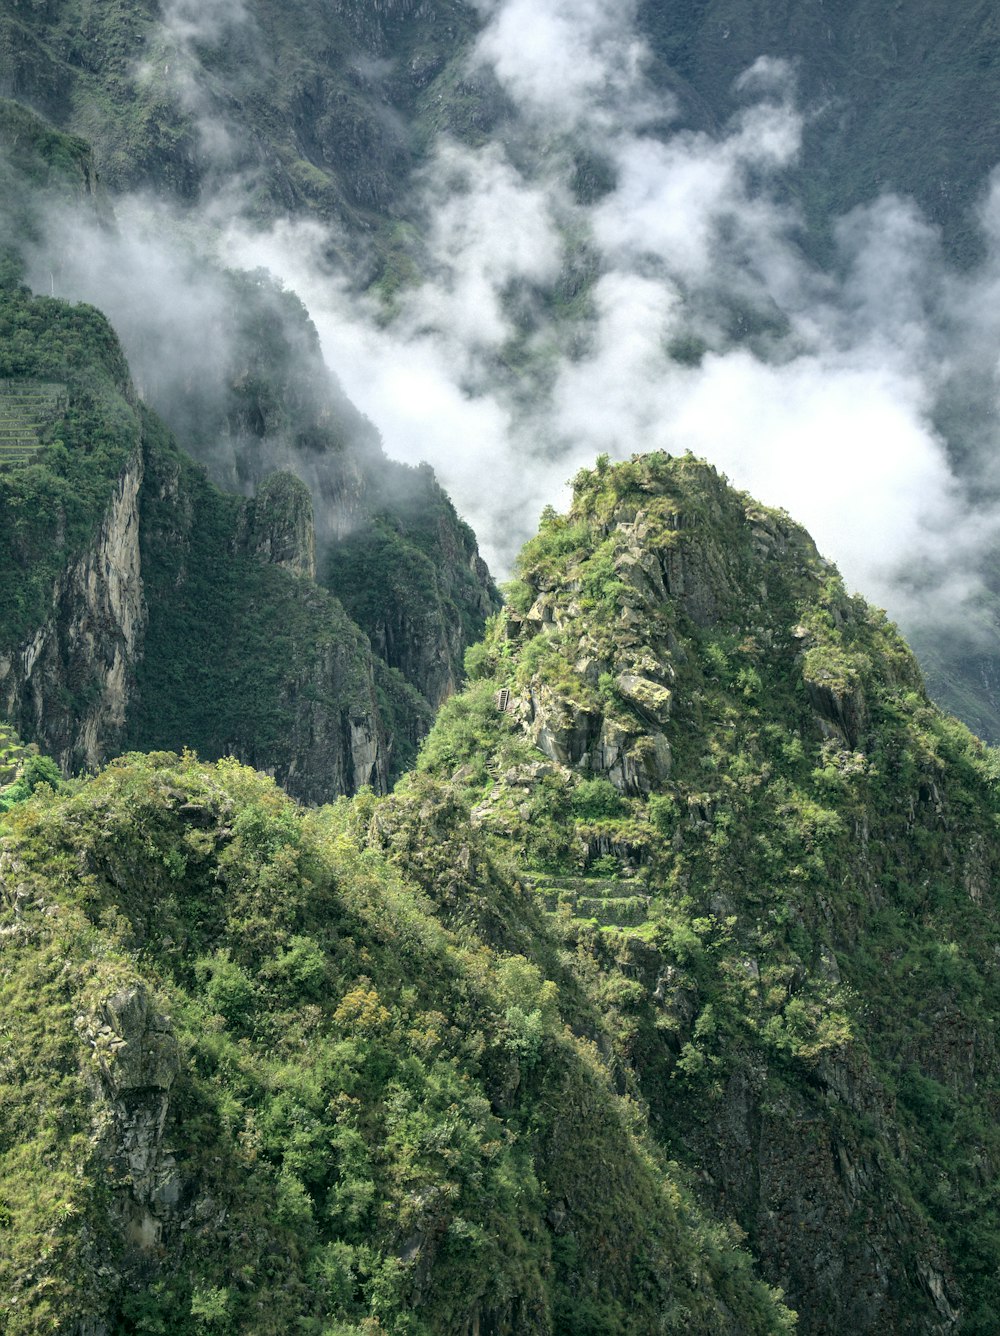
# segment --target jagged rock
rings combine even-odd
[[[247,503],[241,525],[244,543],[249,551],[274,564],[310,579],[316,577],[316,547],[312,500],[308,486],[289,473],[274,473],[261,483],[254,498]]]
[[[832,668],[810,663],[807,654],[803,675],[810,702],[824,725],[824,731],[832,740],[844,740],[851,749],[858,749],[868,721],[867,705],[861,685],[853,676],[845,677]]]
[[[670,690],[655,682],[632,673],[621,673],[615,680],[615,686],[624,699],[641,713],[660,724],[666,724],[670,716],[672,698]]]
[[[531,689],[530,698],[532,710],[531,737],[535,746],[552,760],[563,766],[577,766],[587,753],[598,722],[597,717],[544,683]]]
[[[79,1017],[77,1027],[90,1042],[110,1117],[101,1138],[102,1155],[122,1167],[127,1194],[121,1205],[124,1231],[131,1246],[147,1252],[159,1244],[165,1221],[170,1219],[180,1200],[181,1186],[174,1154],[162,1144],[172,1088],[180,1070],[180,1051],[168,1020],[156,1010],[144,985],[138,983],[107,998],[92,1018]]]
[[[12,651],[0,654],[0,713],[21,732],[34,739],[68,771],[100,765],[121,739],[135,688],[135,671],[147,619],[140,560],[138,498],[144,475],[142,453],[137,447],[116,483],[94,540],[82,555],[69,563],[53,589],[49,616],[27,641]],[[77,705],[80,683],[88,684],[85,705]]]

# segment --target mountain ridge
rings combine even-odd
[[[497,599],[472,537],[431,475],[388,463],[370,440],[363,452],[323,439],[311,445],[327,532],[345,530],[333,547],[347,559],[363,530],[368,560],[407,558],[369,626],[355,625],[324,581],[332,539],[327,535],[317,567],[313,501],[304,482],[261,469],[262,436],[250,431],[241,455],[257,484],[254,500],[222,492],[176,446],[163,426],[139,403],[117,339],[98,312],[4,288],[4,375],[56,377],[68,387],[66,403],[35,458],[0,471],[7,565],[20,576],[7,582],[0,640],[0,687],[7,718],[56,756],[67,771],[96,765],[123,746],[196,745],[209,755],[238,754],[276,772],[292,790],[315,802],[370,784],[384,792],[426,729],[434,707],[455,686],[463,649]],[[378,656],[369,641],[386,619],[418,616],[423,628],[419,645],[391,646],[383,636]],[[381,528],[366,529],[365,512],[377,505]]]
[[[110,1192],[80,1198],[70,1178],[36,1208],[8,1202],[16,1239],[32,1239],[63,1208],[55,1268],[29,1269],[30,1242],[13,1252],[11,1331],[35,1330],[47,1286],[58,1284],[64,1311],[128,1329],[168,1317],[173,1330],[272,1330],[296,1316],[325,1331],[545,1333],[792,1330],[807,1331],[989,1332],[995,1310],[998,1132],[990,1111],[996,1069],[998,757],[926,699],[914,659],[883,615],[850,595],[798,525],[731,489],[707,464],[657,454],[581,472],[569,515],[548,514],[484,643],[469,652],[470,686],[446,702],[412,772],[385,798],[368,793],[308,812],[234,761],[209,766],[167,753],[122,758],[97,777],[16,804],[2,820],[3,950],[14,1016],[43,997],[48,1040],[14,1026],[13,1058],[30,1073],[6,1115],[29,1141],[3,1140],[29,1182],[36,1152],[63,1166],[81,1142],[32,1111],[58,1069],[73,1090],[75,1128],[102,1119],[84,1160],[83,1184],[114,1166]],[[45,990],[60,960],[69,996]],[[283,1281],[262,1259],[279,1248]],[[219,1148],[215,1117],[235,1136]],[[239,1248],[216,1246],[239,1229]]]

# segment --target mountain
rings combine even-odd
[[[905,423],[845,418],[843,433],[871,438],[873,459],[899,457],[893,476],[915,470],[920,486],[880,481],[887,505],[917,495],[906,548],[874,582],[875,551],[851,583],[883,599],[907,625],[935,696],[985,737],[999,738],[995,422],[994,233],[989,195],[995,138],[995,16],[983,0],[903,12],[852,0],[742,6],[723,1],[626,5],[612,16],[547,6],[530,42],[517,40],[524,16],[518,3],[355,4],[141,3],[16,6],[0,17],[0,92],[37,112],[50,133],[91,147],[86,179],[123,232],[100,266],[78,214],[42,209],[30,272],[35,289],[88,299],[112,317],[144,397],[222,487],[251,491],[259,477],[241,445],[288,388],[278,377],[258,402],[240,404],[270,347],[259,326],[280,308],[218,274],[233,228],[264,264],[289,269],[312,310],[337,297],[335,358],[372,415],[384,412],[389,453],[433,459],[496,562],[504,565],[532,526],[536,492],[552,500],[563,477],[603,448],[625,458],[674,406],[724,361],[739,381],[749,359],[762,380],[750,412],[734,404],[732,443],[685,442],[729,468],[738,460],[756,489],[797,510],[821,486],[789,488],[788,476],[810,478],[806,445],[772,478],[773,443],[750,430],[779,404],[798,404],[815,359],[833,394],[844,365],[882,385]],[[646,361],[605,435],[584,450],[579,426],[598,419],[609,396],[587,366],[595,352],[626,351],[656,326]],[[281,424],[264,451],[309,483],[320,524],[324,510],[309,456]],[[151,229],[177,260],[137,247],[125,215],[136,208],[162,211]],[[828,398],[806,396],[795,438],[809,443],[830,420]],[[468,481],[471,450],[508,475],[488,498]],[[941,554],[914,535],[961,530]],[[541,198],[551,218],[547,236],[530,230]],[[612,327],[637,300],[633,339]],[[412,379],[441,411],[418,430],[424,408]],[[377,385],[371,345],[382,338],[385,367]],[[849,524],[829,521],[847,551],[855,540]],[[928,496],[956,513],[928,516]],[[597,401],[578,414],[573,403],[592,390]],[[854,387],[844,392],[849,408],[866,399]],[[284,340],[299,349],[294,316]]]
[[[448,0],[263,4],[257,0],[44,0],[0,13],[0,1255],[0,1329],[20,1333],[311,1332],[319,1336],[643,1336],[655,1333],[993,1333],[998,1309],[997,754],[927,697],[951,704],[983,738],[1000,737],[995,439],[1000,231],[993,187],[995,17],[981,0],[905,13],[851,0],[597,7]],[[886,615],[850,592],[803,528],[683,449],[707,441],[727,467],[801,503],[915,628],[918,661]],[[502,564],[582,458],[567,514],[547,506],[500,599],[471,531],[424,459],[432,458]]]
[[[620,1082],[643,1100],[660,1143],[694,1173],[703,1201],[738,1223],[767,1280],[784,1289],[804,1331],[990,1331],[996,1310],[995,1087],[996,755],[927,701],[916,662],[884,615],[851,596],[799,527],[730,488],[702,462],[654,455],[580,474],[569,515],[550,514],[523,553],[507,606],[469,662],[477,681],[443,708],[418,768],[460,788],[481,828],[507,850],[547,909],[566,956],[602,999]]]
[[[72,1],[10,12],[2,18],[0,93],[31,105],[60,127],[70,127],[94,145],[100,174],[112,191],[151,186],[191,198],[210,180],[221,153],[224,169],[258,174],[256,203],[263,213],[304,208],[336,217],[350,228],[382,227],[402,208],[402,190],[437,132],[475,143],[515,114],[488,74],[472,75],[466,60],[490,10],[455,0],[397,0],[376,9],[347,0],[321,7],[299,0],[275,9],[259,3],[217,5],[203,14],[183,1],[90,8]],[[984,0],[906,12],[858,0],[810,0],[794,9],[766,0],[749,7],[724,0],[638,4],[635,30],[650,48],[655,86],[679,99],[679,122],[704,131],[721,127],[739,104],[737,80],[762,54],[791,62],[813,115],[794,187],[804,200],[815,244],[828,239],[828,222],[887,189],[912,196],[947,231],[951,247],[969,258],[977,246],[968,212],[996,160],[996,15]],[[205,143],[205,121],[216,123],[223,146]]]
[[[652,455],[580,474],[569,515],[550,513],[522,556],[509,604],[468,659],[474,681],[445,705],[413,772],[385,799],[368,794],[309,812],[232,760],[207,767],[190,756],[127,757],[96,777],[15,804],[3,820],[4,978],[8,1068],[4,1120],[7,1330],[39,1331],[54,1311],[80,1331],[242,1331],[531,1332],[782,1331],[835,1332],[990,1332],[997,1304],[996,1122],[996,755],[927,701],[913,657],[884,616],[850,595],[800,527],[754,502],[695,459]]]
[[[6,718],[59,759],[67,772],[98,765],[121,747],[197,746],[205,756],[237,755],[271,771],[304,800],[319,801],[371,784],[381,792],[405,766],[440,700],[455,686],[464,647],[495,603],[495,593],[470,535],[430,474],[388,463],[375,443],[352,453],[339,437],[336,410],[323,379],[296,372],[312,391],[310,451],[324,462],[327,531],[343,531],[321,550],[346,598],[359,602],[349,570],[360,541],[371,569],[391,558],[395,577],[381,587],[379,607],[355,609],[363,630],[318,576],[312,500],[307,486],[285,472],[262,475],[250,501],[215,487],[138,399],[116,338],[98,311],[31,295],[14,282],[0,292],[0,407],[5,419],[4,470],[0,475],[5,583],[0,623],[0,693]],[[398,647],[388,629],[414,628],[413,639]],[[366,632],[380,639],[374,653]]]
[[[454,798],[429,792],[381,810],[370,797],[306,813],[265,778],[230,761],[212,767],[162,754],[124,759],[83,785],[11,808],[3,838],[3,1000],[7,1029],[0,1140],[3,1168],[0,1309],[5,1331],[144,1332],[317,1332],[356,1333],[653,1331],[680,1322],[691,1332],[787,1332],[789,1312],[755,1276],[733,1233],[715,1224],[696,1203],[684,1175],[651,1142],[639,1107],[616,1097],[595,1039],[603,1034],[592,1004],[559,961],[531,898],[504,877]],[[505,941],[491,946],[469,921],[481,900],[509,920]],[[435,884],[443,834],[462,851],[444,887]],[[392,854],[365,832],[377,812],[391,821]],[[550,959],[561,985],[512,947],[519,944]],[[72,882],[55,872],[67,857],[80,872]]]

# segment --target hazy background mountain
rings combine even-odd
[[[2,20],[0,89],[89,139],[118,227],[86,225],[75,210],[49,216],[30,269],[37,286],[98,302],[121,331],[139,383],[174,427],[185,409],[177,387],[204,373],[232,324],[204,266],[268,267],[304,300],[347,395],[378,428],[394,458],[432,463],[502,575],[544,503],[560,499],[568,476],[601,449],[691,448],[724,467],[734,480],[802,517],[853,585],[884,603],[916,639],[936,689],[984,733],[1000,735],[995,666],[997,207],[993,193],[997,20],[985,3],[892,10],[869,4],[637,4],[413,3],[268,6],[235,0],[205,4],[11,6]]]

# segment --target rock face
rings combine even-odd
[[[318,803],[367,785],[382,793],[414,753],[435,707],[458,685],[465,648],[480,632],[498,597],[468,529],[461,523],[430,470],[408,469],[387,462],[371,427],[343,398],[321,361],[316,334],[298,303],[266,283],[249,281],[253,299],[241,314],[252,327],[233,342],[250,359],[217,426],[232,430],[225,469],[251,496],[223,492],[180,451],[162,424],[139,403],[114,336],[96,310],[39,302],[23,292],[3,298],[35,333],[39,366],[50,366],[53,345],[73,348],[76,362],[60,373],[71,388],[66,414],[29,470],[19,465],[0,472],[0,564],[10,563],[12,577],[0,595],[0,711],[26,737],[57,758],[65,772],[96,767],[122,748],[197,749],[209,758],[232,754],[273,775],[301,800]],[[347,576],[316,555],[339,544],[354,561]],[[306,476],[272,470],[280,458]],[[269,348],[276,368],[263,380]]]
[[[129,743],[136,748],[175,748],[184,741],[206,756],[232,755],[270,774],[304,802],[321,802],[366,785],[385,792],[391,771],[392,743],[375,684],[376,663],[367,642],[334,597],[310,578],[315,549],[309,491],[300,481],[282,473],[266,481],[257,496],[246,503],[218,491],[199,470],[165,442],[150,441],[142,503],[142,557],[151,609],[144,657],[138,673],[138,699],[130,721]],[[187,693],[177,692],[178,681],[190,684]]]
[[[142,584],[139,542],[139,494],[143,477],[143,457],[138,449],[118,480],[93,543],[68,565],[53,587],[50,614],[30,638],[15,649],[0,653],[0,710],[21,732],[35,740],[67,770],[97,766],[120,742],[134,692],[136,663],[141,651],[147,615]]]
[[[991,1204],[969,1229],[962,1212],[1000,1168],[992,1092],[1000,1075],[993,1026],[1000,999],[994,964],[1000,938],[992,758],[982,744],[928,702],[914,658],[882,615],[846,593],[836,573],[792,520],[761,508],[696,460],[654,455],[580,474],[568,516],[549,515],[522,555],[511,604],[477,656],[482,696],[446,709],[424,755],[469,794],[475,821],[511,849],[567,948],[602,976],[622,1088],[639,1091],[670,1154],[684,1157],[716,1214],[737,1221],[769,1282],[782,1287],[808,1336],[975,1330],[998,1299],[991,1269],[1000,1253],[1000,1223]],[[463,747],[460,720],[478,718]]]
[[[78,1018],[77,1029],[90,1045],[98,1071],[102,1098],[96,1110],[105,1109],[106,1124],[99,1131],[102,1156],[118,1170],[125,1189],[122,1226],[127,1245],[142,1252],[152,1252],[160,1242],[165,1224],[173,1217],[180,1199],[181,1185],[174,1155],[163,1143],[172,1087],[181,1067],[180,1051],[168,1021],[156,1011],[144,986],[139,984],[107,998],[92,1018]]]
[[[367,634],[376,653],[422,695],[435,710],[462,682],[464,652],[499,606],[499,598],[471,530],[459,518],[429,467],[410,468],[389,462],[378,476],[371,470],[363,496],[369,518],[367,524],[357,524],[329,546],[322,579]]]
[[[311,580],[316,578],[316,546],[312,499],[308,487],[292,474],[275,473],[262,482],[252,500],[247,503],[241,527],[245,534],[243,540],[248,551],[264,560]]]

